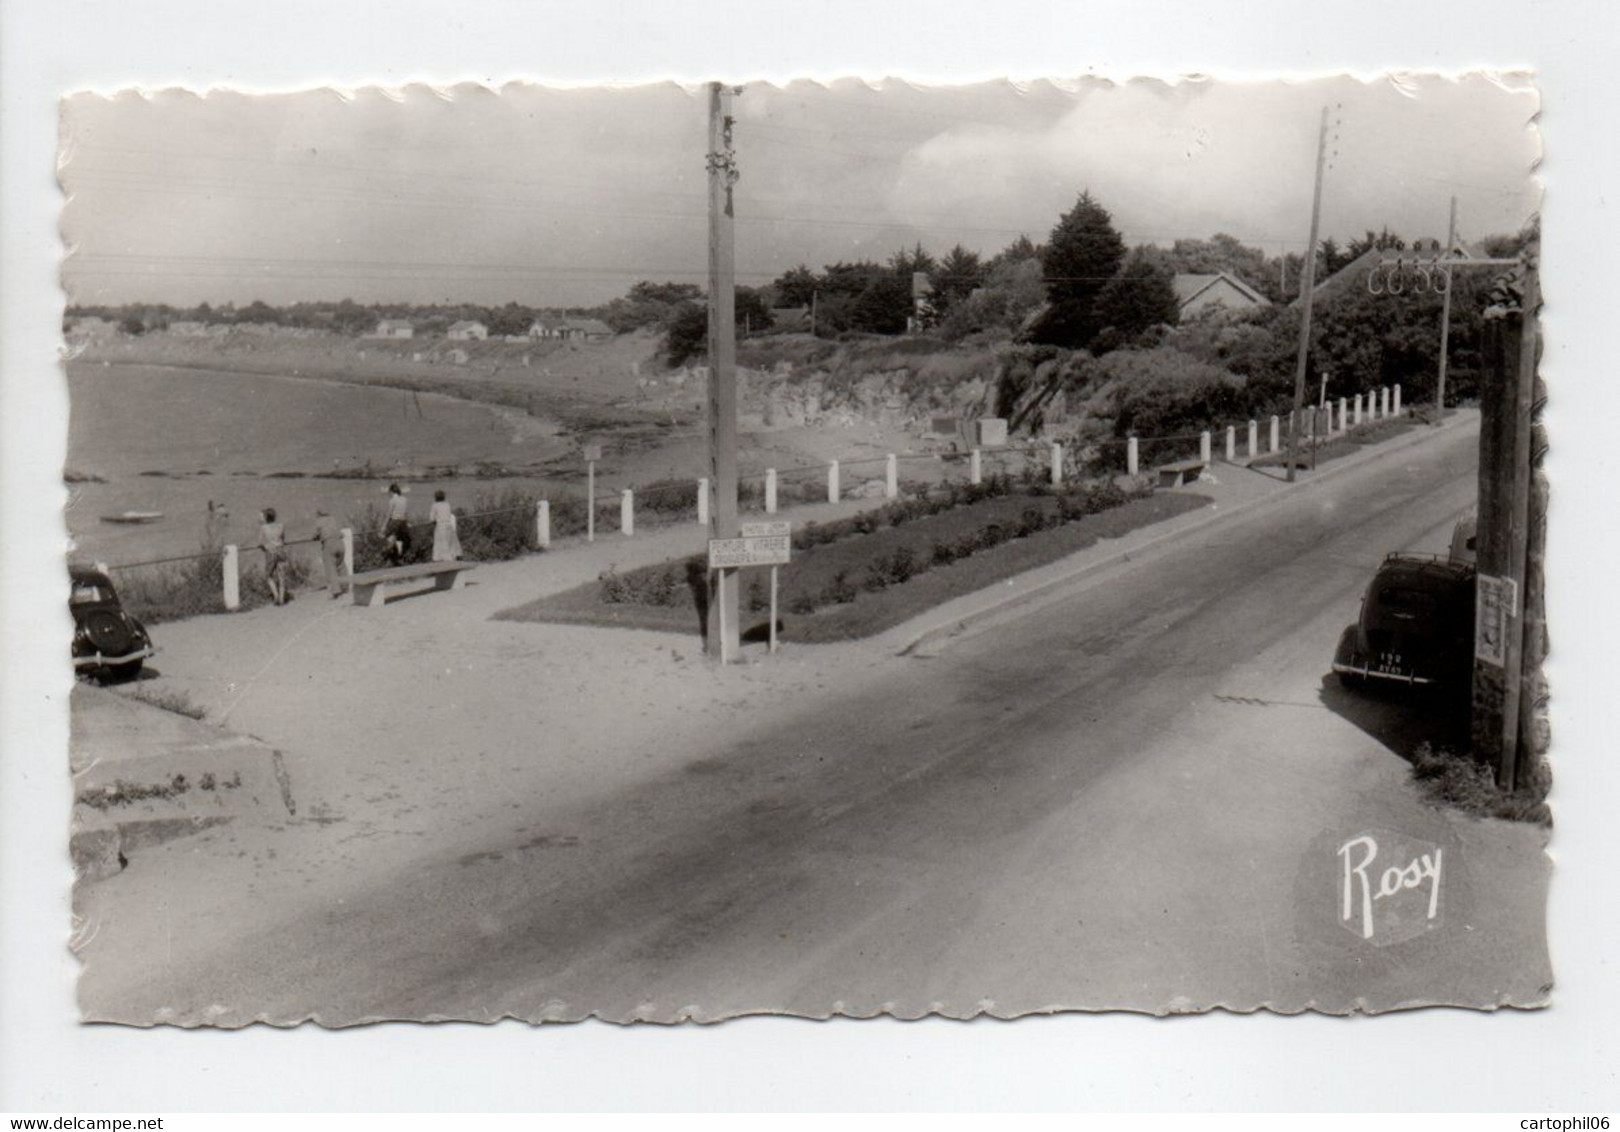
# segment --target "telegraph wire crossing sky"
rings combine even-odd
[[[250,96],[232,93],[76,94],[63,104],[64,280],[72,303],[332,300],[590,305],[617,296],[638,279],[702,280],[706,266],[705,102],[700,89],[666,84],[623,88],[455,87],[451,97],[427,88]],[[1319,111],[1329,106],[1331,128],[1322,233],[1341,242],[1384,226],[1409,239],[1444,236],[1449,197],[1459,197],[1459,232],[1466,240],[1519,229],[1539,209],[1537,96],[1527,76],[1476,76],[1459,80],[1405,77],[1365,82],[1343,78],[1296,84],[1184,81],[994,83],[929,88],[900,83],[750,84],[735,101],[739,280],[764,284],[792,266],[887,256],[918,243],[938,256],[958,242],[989,257],[1023,233],[1040,242],[1082,190],[1091,190],[1132,245],[1228,233],[1273,255],[1305,248]]]

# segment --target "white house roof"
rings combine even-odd
[[[409,328],[413,325],[409,320],[403,319],[382,319],[377,324],[380,329],[392,329]]]
[[[585,333],[596,334],[613,334],[612,328],[600,320],[589,318],[569,318],[562,320],[562,324],[569,329],[575,329]]]
[[[487,329],[481,322],[466,320],[456,322],[449,327],[450,331],[480,329]]]
[[[1239,278],[1229,273],[1221,272],[1212,274],[1196,273],[1179,273],[1174,276],[1173,283],[1179,306],[1184,307],[1204,293],[1224,282],[1236,290],[1245,298],[1256,306],[1266,306],[1271,304],[1265,296]]]

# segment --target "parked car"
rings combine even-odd
[[[75,623],[72,653],[76,672],[100,680],[134,678],[155,650],[150,635],[138,620],[124,610],[111,581],[101,569],[73,565],[70,569],[71,588],[70,607]]]
[[[1359,619],[1342,633],[1332,667],[1346,686],[1360,686],[1376,681],[1416,686],[1466,687],[1470,678],[1474,636],[1475,570],[1473,564],[1438,555],[1390,554],[1381,565],[1363,597]]]

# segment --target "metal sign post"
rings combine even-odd
[[[777,652],[778,566],[789,563],[791,556],[791,523],[787,521],[765,521],[739,524],[740,536],[735,538],[711,538],[708,543],[709,571],[735,571],[740,569],[767,566],[771,571],[769,645],[771,654]],[[718,611],[721,624],[720,650],[722,663],[729,662],[729,636],[725,630],[733,628],[723,603]]]

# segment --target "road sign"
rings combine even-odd
[[[588,462],[595,462],[602,459],[602,445],[599,443],[587,443],[582,446],[584,459]]]
[[[791,538],[785,534],[708,540],[710,569],[728,569],[786,564],[790,561]]]
[[[1517,613],[1518,598],[1516,582],[1511,578],[1479,574],[1476,580],[1476,630],[1475,655],[1478,660],[1499,667],[1505,667],[1507,634],[1511,617]]]
[[[745,538],[764,538],[787,537],[791,534],[791,521],[757,521],[740,523],[740,535]]]

